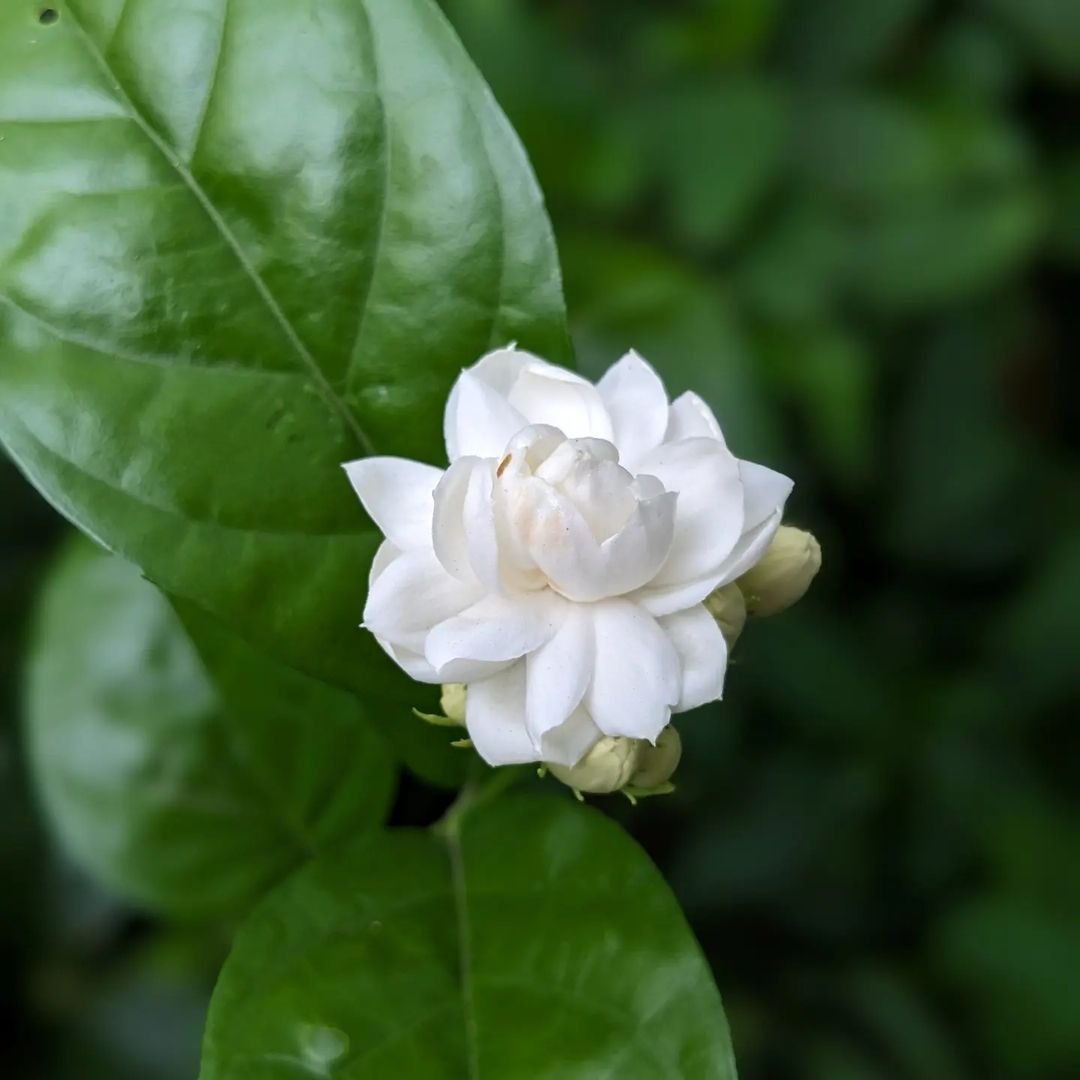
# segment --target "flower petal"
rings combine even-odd
[[[660,586],[649,585],[627,596],[654,616],[665,616],[694,606],[702,602],[718,585],[725,576],[725,569],[721,567],[704,576],[684,582]]]
[[[488,353],[465,373],[505,400],[530,423],[554,425],[570,438],[590,436],[611,440],[611,422],[596,387],[576,373],[549,363],[529,353],[510,347]],[[500,449],[480,456],[498,456]],[[480,453],[476,450],[461,450],[461,453]],[[451,443],[448,424],[447,445]],[[525,426],[524,420],[515,430]]]
[[[782,521],[782,510],[777,510],[771,516],[744,535],[724,563],[716,583],[716,587],[730,583],[752,568],[764,555]]]
[[[477,587],[466,585],[447,573],[432,551],[417,549],[406,551],[379,568],[379,572],[372,577],[364,612],[364,624],[367,629],[395,645],[402,646],[417,653],[423,653],[427,636],[432,627],[459,613],[480,598],[481,590]]]
[[[467,693],[466,716],[467,729],[477,751],[488,764],[495,766],[528,762],[540,760],[540,753],[529,736],[525,720],[525,662],[519,661],[492,677],[469,685]]]
[[[724,442],[720,426],[713,412],[702,398],[694,392],[687,391],[672,403],[669,412],[667,429],[664,442],[675,442],[694,437],[705,437]]]
[[[782,511],[794,485],[792,480],[782,474],[761,465],[746,461],[739,461],[740,476],[744,491],[744,509],[745,519],[744,530],[748,531],[761,523],[777,511]]]
[[[541,743],[543,736],[566,721],[582,701],[593,675],[595,648],[591,623],[587,611],[579,605],[568,604],[565,618],[559,630],[545,645],[529,655],[527,665],[526,717],[530,733],[534,740]]]
[[[536,360],[520,372],[508,395],[509,403],[528,419],[529,423],[551,425],[561,430],[567,438],[593,437],[612,441],[612,423],[597,388],[577,374]]]
[[[738,465],[744,488],[745,531],[725,558],[703,575],[681,581],[666,582],[668,566],[663,574],[632,594],[632,599],[655,616],[665,616],[694,606],[702,601],[715,589],[733,581],[746,572],[763,556],[781,521],[784,504],[794,485],[787,477],[759,465],[742,461]]]
[[[369,590],[376,580],[383,572],[403,552],[388,540],[384,540],[375,553],[369,573]]]
[[[493,497],[494,465],[492,460],[467,456],[456,460],[444,474],[434,492],[433,537],[434,550],[439,560],[449,573],[463,582],[473,584],[481,582],[492,591],[500,591],[499,556]]]
[[[535,477],[522,477],[503,492],[503,506],[508,527],[518,547],[531,558],[554,588],[569,599],[582,602],[598,599],[604,595],[599,580],[601,561],[600,548],[584,517],[571,501],[547,483]]]
[[[548,366],[544,361],[532,354],[510,345],[490,352],[481,357],[468,371],[504,397],[508,397],[516,379],[525,368],[537,364]]]
[[[461,372],[450,394],[444,416],[444,432],[448,457],[452,463],[462,456],[491,457],[498,458],[509,440],[529,422],[505,397],[477,375],[474,368]]]
[[[652,367],[634,351],[630,351],[606,372],[597,385],[597,389],[611,419],[613,431],[613,440],[619,451],[621,464],[634,471],[638,461],[662,442],[669,423],[667,396],[660,378]]]
[[[439,624],[431,631],[426,641],[425,656],[435,669],[444,675],[446,666],[457,660],[499,662],[514,660],[542,647],[556,635],[566,615],[567,602],[548,590],[507,598],[495,595],[485,596],[467,609]],[[469,681],[468,677],[444,681]]]
[[[668,558],[672,547],[676,524],[678,496],[672,492],[668,492],[639,503],[630,521],[618,532],[600,545],[602,560],[600,581],[604,596],[616,596],[631,592],[652,580]]]
[[[726,641],[717,623],[704,606],[700,605],[658,620],[659,625],[671,641],[679,655],[681,666],[681,687],[679,700],[673,711],[680,713],[720,698],[722,694],[728,654]]]
[[[478,580],[489,589],[498,592],[502,590],[499,547],[496,522],[494,498],[495,464],[493,460],[488,460],[472,470],[463,504],[463,523],[470,567]]]
[[[591,610],[596,651],[593,680],[586,697],[586,708],[602,733],[654,740],[669,721],[672,707],[679,701],[681,682],[679,655],[672,643],[653,618],[638,606],[626,600],[616,599],[596,603]]]
[[[429,546],[431,542],[433,507],[433,493],[443,474],[441,470],[424,464],[396,457],[369,457],[346,463],[343,467],[352,486],[368,514],[385,536],[401,549]]]
[[[438,559],[447,572],[462,582],[475,584],[477,580],[468,558],[468,544],[464,526],[464,500],[474,468],[482,463],[482,459],[467,455],[454,461],[444,474],[433,494],[433,549]]]
[[[602,733],[584,707],[579,707],[558,727],[546,733],[541,740],[542,761],[571,767],[577,764],[602,735]]]
[[[411,678],[417,681],[430,684],[439,684],[443,681],[422,655],[400,646],[394,645],[377,635],[373,635],[377,643],[398,666]]]
[[[525,477],[504,493],[508,524],[518,547],[526,551],[554,589],[572,601],[589,602],[630,592],[652,579],[665,560],[672,545],[677,511],[676,497],[669,492],[638,503],[629,522],[613,536],[599,544],[584,515],[571,500],[537,477]]]
[[[712,439],[696,437],[660,446],[642,462],[642,471],[658,477],[667,490],[679,493],[674,538],[668,559],[652,583],[656,586],[677,584],[701,577],[720,566],[732,550],[743,530],[743,493],[737,461],[723,445]]]

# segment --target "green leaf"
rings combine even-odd
[[[972,1027],[987,1041],[994,1058],[1002,1064],[1004,1076],[1069,1075],[1080,1063],[1076,1034],[1080,1020],[1080,1009],[1075,992],[1075,973],[1080,962],[1080,936],[1074,911],[1052,911],[1021,893],[989,891],[953,906],[934,934],[928,953],[934,965],[968,1004],[976,1019]],[[1064,853],[1068,860],[1075,858],[1075,847]]]
[[[79,541],[65,552],[44,591],[30,659],[27,702],[29,750],[40,796],[60,838],[73,857],[110,887],[152,908],[184,916],[207,917],[242,911],[259,893],[326,845],[382,822],[393,790],[394,772],[390,751],[351,695],[269,662],[203,616],[184,612],[199,635],[200,658],[167,600],[132,567]]]
[[[942,306],[1008,283],[1032,258],[1045,230],[1046,209],[1040,193],[1034,187],[1019,185],[1008,190],[941,201],[915,202],[872,224],[854,228],[851,235],[852,279],[861,295],[883,308],[905,310],[923,306]]]
[[[1023,179],[1030,173],[1031,153],[1026,135],[1006,118],[977,102],[932,98],[925,102],[895,93],[856,91],[828,91],[806,97],[796,134],[796,159],[802,183],[825,190],[843,208],[863,214],[901,208],[912,200],[940,200],[950,193],[969,198],[974,190],[994,189]]]
[[[794,0],[786,19],[785,32],[789,51],[798,67],[819,77],[848,76],[877,64],[897,48],[929,5],[929,0],[876,0],[872,3],[861,3],[848,0]]]
[[[887,94],[836,92],[809,97],[798,130],[797,161],[804,185],[830,199],[843,228],[844,275],[859,296],[882,308],[902,310],[949,303],[1000,284],[1024,265],[1044,235],[1046,211],[1043,195],[1033,178],[1031,149],[1022,130],[977,102],[932,100],[928,103]]]
[[[1050,525],[1051,545],[1038,553],[1028,580],[1007,605],[1000,606],[994,624],[987,628],[991,655],[990,668],[1000,676],[1002,694],[1018,709],[1033,712],[1059,705],[1066,706],[1076,693],[1075,646],[1080,637],[1080,539],[1075,530]]]
[[[199,605],[300,669],[353,689],[423,705],[373,642],[358,630],[367,572],[378,538],[347,485],[339,464],[369,451],[440,460],[442,407],[455,374],[489,348],[511,340],[564,362],[568,348],[555,247],[538,190],[520,144],[432,0],[57,0],[58,19],[43,26],[35,1],[11,0],[0,18],[0,439],[36,486],[83,530],[136,564],[164,590]]]
[[[882,530],[890,549],[904,559],[952,576],[986,574],[1015,562],[1046,533],[1046,499],[1042,485],[1043,466],[1009,408],[1006,367],[1024,329],[1013,324],[1008,309],[999,303],[996,309],[966,313],[941,323],[908,364],[906,389],[892,408],[895,427],[893,473],[896,479]]]
[[[1080,76],[1080,6],[1073,0],[982,0],[984,6],[1000,15],[1005,26],[1028,46],[1043,67],[1064,82],[1073,85]]]
[[[834,479],[852,489],[867,483],[873,472],[876,437],[873,427],[873,398],[876,370],[866,347],[861,340],[836,325],[810,325],[762,334],[760,353],[773,372],[780,392],[788,394],[799,408],[815,451]]]
[[[661,98],[656,104],[656,117],[651,121],[660,144],[655,155],[666,173],[670,215],[676,235],[693,244],[720,244],[729,242],[763,200],[780,172],[786,121],[784,98],[769,81],[759,78],[741,78],[713,87]]]
[[[737,281],[748,305],[760,312],[768,323],[803,323],[830,314],[844,279],[847,245],[840,216],[827,199],[801,192],[777,209],[739,263]]]
[[[117,1080],[130,1077],[140,1080],[189,1080],[197,1072],[200,1042],[213,980],[205,970],[219,950],[201,934],[188,932],[190,940],[181,934],[154,938],[134,952],[103,965],[99,952],[94,964],[68,962],[62,993],[68,995],[61,1006],[67,1022],[56,1037],[50,1039],[49,1080]]]
[[[201,1080],[262,1080],[332,1076],[337,1080],[377,1076],[514,1080],[678,1077],[734,1080],[735,1070],[723,1008],[706,966],[666,885],[646,857],[612,822],[592,810],[564,800],[526,796],[488,805],[441,834],[406,831],[369,837],[346,851],[316,861],[269,896],[241,930],[211,1002]]]

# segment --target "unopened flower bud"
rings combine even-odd
[[[632,791],[641,794],[647,793],[668,783],[678,767],[682,753],[681,739],[675,727],[669,724],[660,734],[655,746],[643,742],[640,750],[638,768],[631,777],[628,785]]]
[[[443,684],[440,703],[446,717],[462,725],[465,723],[466,685],[459,683]]]
[[[727,643],[729,649],[735,644],[743,629],[747,616],[746,602],[742,592],[737,584],[731,583],[717,589],[708,596],[704,602],[707,610],[717,623]]]
[[[570,767],[550,763],[547,768],[558,780],[577,791],[600,794],[615,792],[623,788],[638,769],[643,746],[647,745],[638,740],[620,736],[602,736],[575,766]]]
[[[787,526],[780,526],[763,558],[737,581],[744,595],[748,614],[760,617],[776,614],[791,606],[805,594],[821,566],[821,548],[815,537],[810,532]]]

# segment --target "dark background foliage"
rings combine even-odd
[[[1080,683],[1080,389],[1073,360],[1080,243],[1080,6],[1067,0],[736,0],[605,3],[448,0],[445,6],[532,154],[559,237],[580,365],[593,376],[633,344],[661,370],[672,392],[693,386],[713,402],[737,453],[784,469],[798,481],[789,517],[820,535],[827,562],[811,597],[786,616],[750,626],[735,655],[726,701],[681,723],[687,753],[676,795],[637,808],[604,802],[647,847],[673,885],[712,963],[732,1020],[742,1076],[754,1078],[1056,1078],[1080,1073],[1080,818],[1077,807]],[[229,931],[160,926],[101,893],[50,850],[27,789],[18,730],[20,668],[32,599],[64,526],[7,464],[0,463],[0,874],[0,996],[9,1012],[5,1076],[191,1080],[205,1001]],[[409,783],[398,798],[397,820],[428,821],[442,797]]]

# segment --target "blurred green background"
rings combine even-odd
[[[1080,1077],[1080,468],[1080,380],[1070,354],[1080,317],[1080,4],[1075,0],[620,0],[446,0],[445,6],[532,154],[558,234],[581,367],[593,376],[633,345],[661,370],[672,394],[693,386],[714,404],[736,453],[783,469],[797,480],[789,517],[821,537],[826,565],[810,597],[786,616],[750,625],[736,652],[725,702],[680,724],[687,750],[677,794],[632,810],[617,799],[602,803],[641,839],[669,878],[710,958],[730,1013],[743,1080],[939,1080]],[[192,1080],[202,1014],[228,931],[164,928],[94,888],[49,848],[25,780],[18,729],[20,668],[33,596],[64,527],[7,463],[0,464],[0,553],[0,996],[9,1014],[4,1076],[66,1080]],[[439,798],[412,784],[399,797],[398,820],[425,820]]]

